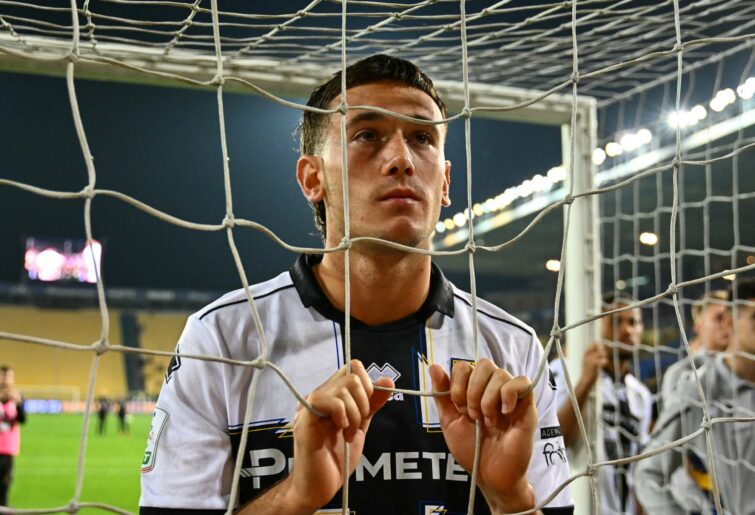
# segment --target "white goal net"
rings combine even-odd
[[[53,189],[0,174],[0,187],[47,198],[51,202],[81,199],[86,239],[93,240],[93,201],[100,196],[121,201],[124,212],[135,209],[183,229],[224,233],[261,341],[259,358],[242,362],[219,357],[181,354],[180,358],[220,362],[257,370],[248,390],[245,423],[250,422],[260,370],[277,373],[300,402],[311,407],[269,356],[265,335],[236,242],[239,231],[259,231],[290,252],[343,252],[348,257],[353,239],[348,233],[337,249],[307,248],[291,244],[257,220],[239,217],[232,186],[233,158],[228,152],[224,98],[229,92],[251,92],[292,110],[313,110],[290,98],[303,97],[331,74],[368,55],[383,53],[411,60],[434,79],[451,112],[448,123],[464,125],[467,195],[460,212],[438,222],[433,256],[464,259],[473,300],[477,294],[476,267],[494,268],[525,247],[540,246],[527,234],[548,223],[554,229],[552,318],[544,333],[547,350],[556,352],[565,366],[567,395],[574,399],[583,353],[591,342],[601,340],[600,318],[640,308],[646,329],[639,345],[630,348],[632,372],[662,411],[663,373],[670,363],[686,357],[691,336],[690,310],[702,295],[737,284],[755,269],[755,151],[755,84],[752,51],[755,40],[755,4],[743,0],[654,2],[593,0],[558,2],[425,0],[401,1],[226,2],[214,0],[84,0],[32,2],[0,0],[0,70],[65,76],[72,116],[87,176],[75,189]],[[76,79],[84,78],[211,89],[216,92],[226,214],[211,223],[201,223],[157,208],[124,192],[98,188],[97,150],[87,140],[87,122],[79,110]],[[603,470],[629,485],[636,462],[675,452],[689,466],[689,442],[698,437],[708,441],[702,461],[711,465],[725,459],[726,479],[741,481],[755,470],[751,444],[736,436],[733,454],[714,454],[711,434],[723,426],[737,427],[738,435],[753,432],[754,407],[708,398],[708,391],[693,372],[704,416],[677,438],[647,452],[646,439],[601,411],[612,394],[598,389],[579,419],[581,450],[573,454],[571,481],[578,513],[601,513]],[[483,117],[561,127],[562,162],[502,191],[490,191],[478,197],[472,183],[477,175],[497,172],[473,168],[471,137],[475,120]],[[108,353],[174,354],[111,344],[106,285],[98,273],[97,289],[101,320],[100,338],[94,343],[46,339],[0,329],[0,340],[66,349],[92,362],[75,491],[66,510],[99,507],[120,513],[121,509],[81,497],[88,422],[95,399],[95,381],[101,355]],[[711,510],[755,503],[755,498],[742,483],[741,499],[724,499],[714,465],[705,496]],[[628,301],[607,314],[601,299],[606,292]],[[604,432],[616,433],[622,452],[605,453]],[[660,490],[670,491],[679,479],[666,463]],[[343,361],[350,360],[348,285]],[[749,303],[738,298],[720,301],[735,312]],[[237,495],[242,459],[237,459],[231,500]],[[752,355],[730,346],[728,353],[751,360]],[[617,359],[621,345],[608,341],[611,357]],[[238,453],[242,457],[248,433],[243,431]],[[347,514],[349,489],[345,487],[342,512]],[[632,512],[632,501],[622,500],[622,512]],[[469,491],[476,492],[476,473],[472,471]],[[568,359],[560,349],[565,338],[569,343]],[[468,512],[473,514],[475,496],[470,494]],[[34,514],[61,511],[39,507]],[[425,395],[429,392],[403,391],[404,395]],[[507,141],[494,150],[505,155]],[[539,373],[549,374],[544,360]]]

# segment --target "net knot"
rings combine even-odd
[[[304,10],[298,10],[295,16],[299,18],[304,18],[308,16],[308,12]]]
[[[339,251],[340,250],[350,250],[352,246],[352,243],[350,239],[346,237],[344,237],[340,242],[338,246]]]
[[[219,73],[215,75],[210,83],[210,85],[215,86],[223,86],[225,81],[224,77],[222,76],[223,75]]]
[[[475,243],[473,242],[469,242],[465,245],[465,249],[466,251],[474,254],[476,251],[477,247]]]
[[[573,84],[579,84],[580,79],[580,75],[578,71],[574,71],[571,75],[570,79]]]
[[[706,414],[700,424],[700,427],[707,431],[708,431],[712,428],[712,424],[709,418]]]
[[[230,229],[234,228],[235,226],[235,217],[231,214],[224,216],[224,218],[222,224],[225,228]]]
[[[585,472],[588,477],[594,476],[597,469],[597,468],[594,464],[590,463],[586,466],[586,468]]]
[[[348,107],[346,104],[342,103],[337,107],[336,111],[342,115],[346,115],[348,112]]]
[[[105,339],[101,339],[90,346],[95,352],[98,357],[106,353],[109,349],[109,345]]]
[[[82,189],[79,193],[84,197],[90,199],[94,198],[95,194],[94,188],[92,185],[88,185]]]
[[[69,504],[64,508],[66,512],[74,514],[79,512],[81,508],[79,503],[75,500],[71,500]]]
[[[248,363],[253,367],[259,369],[263,369],[267,367],[268,365],[268,361],[263,357],[261,356]]]
[[[550,336],[557,339],[561,340],[563,336],[563,332],[562,330],[558,325],[554,325],[552,329],[551,328]]]
[[[74,64],[78,63],[79,58],[78,54],[72,50],[70,50],[65,54],[65,59],[69,61]]]
[[[678,288],[676,284],[675,283],[671,283],[668,288],[667,291],[672,295],[677,295],[678,291]]]
[[[571,205],[574,201],[575,199],[572,194],[569,193],[564,196],[563,201],[564,205]]]
[[[471,118],[472,116],[472,112],[469,108],[465,106],[461,112],[462,113],[460,113],[463,118]]]

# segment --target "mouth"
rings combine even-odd
[[[405,203],[412,203],[419,202],[420,198],[413,190],[407,189],[394,189],[379,197],[380,202]]]

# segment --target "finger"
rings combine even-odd
[[[369,399],[370,410],[368,416],[364,418],[361,427],[366,433],[373,416],[386,404],[392,393],[393,392],[389,391],[375,389]],[[375,383],[376,386],[393,389],[395,386],[393,381],[387,377],[380,377]]]
[[[336,426],[342,429],[348,427],[349,423],[344,403],[339,397],[320,391],[315,391],[310,396],[308,400],[312,406],[329,417]]]
[[[370,411],[369,396],[365,389],[364,383],[362,378],[355,374],[351,374],[344,378],[344,385],[348,390],[354,400],[359,411],[362,417],[368,416]],[[373,390],[371,383],[370,384],[370,390]]]
[[[380,390],[374,389],[372,394],[369,399],[370,407],[370,416],[374,415],[387,401],[394,392],[390,391]],[[395,387],[393,380],[388,377],[382,376],[373,385],[393,390]]]
[[[471,364],[465,361],[457,361],[454,365],[451,374],[449,392],[450,390],[450,396],[458,411],[466,415],[468,414],[467,403],[467,389],[470,377],[472,373],[472,368]]]
[[[505,383],[501,388],[500,392],[502,407],[502,413],[506,415],[512,414],[516,410],[534,403],[534,397],[531,393],[530,388],[532,383],[526,376],[518,376]]]
[[[459,412],[455,404],[452,400],[450,395],[437,395],[433,397],[438,410],[441,427],[446,427],[449,421],[459,416]],[[430,367],[429,371],[432,382],[432,390],[437,393],[442,392],[448,392],[450,388],[451,380],[440,365],[435,364]]]
[[[497,426],[502,409],[502,403],[500,391],[504,384],[512,379],[512,375],[507,371],[503,369],[497,369],[491,377],[482,396],[481,403],[481,409],[484,421],[486,426],[491,427]]]
[[[359,378],[366,394],[368,399],[372,396],[373,392],[373,383],[361,361],[355,359],[351,361],[351,369],[352,373]]]
[[[473,369],[467,387],[467,404],[469,416],[472,420],[478,420],[482,418],[481,409],[481,399],[486,387],[497,368],[495,364],[488,359],[480,359]]]
[[[349,442],[353,441],[354,436],[359,428],[362,426],[362,421],[363,417],[355,400],[350,391],[346,387],[340,391],[338,396],[343,403],[348,421],[348,425],[343,430],[344,439]]]

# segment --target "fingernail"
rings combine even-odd
[[[473,408],[469,408],[468,411],[468,416],[473,420],[477,420],[481,417],[479,411]]]
[[[487,427],[491,427],[493,426],[493,422],[492,418],[486,416],[485,418],[484,416],[484,422]]]
[[[503,404],[502,402],[502,413],[504,414],[508,414],[511,410],[511,405],[508,403],[504,402]]]

